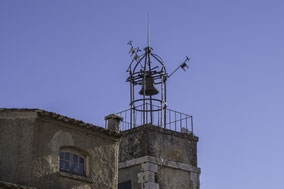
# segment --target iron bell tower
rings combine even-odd
[[[176,71],[180,68],[185,69],[189,67],[185,63],[190,60],[187,56],[186,59],[175,71],[170,74],[168,74],[162,58],[153,52],[153,48],[150,47],[148,41],[148,46],[145,48],[143,54],[139,48],[134,48],[132,40],[128,43],[130,46],[130,53],[132,60],[127,70],[129,74],[127,81],[130,85],[130,128],[135,127],[141,125],[149,124],[166,128],[167,120],[167,98],[166,87],[167,79]]]
[[[163,113],[167,107],[166,98],[166,89],[167,73],[162,59],[157,55],[153,53],[153,49],[149,46],[144,49],[144,53],[140,55],[139,54],[141,50],[138,48],[134,48],[131,41],[128,43],[131,47],[130,52],[134,56],[127,70],[127,72],[130,74],[126,81],[130,83],[130,106],[131,110],[130,114],[131,118],[130,121],[132,126],[136,127],[139,123],[144,125],[149,124],[153,125],[155,123],[162,126],[164,121],[164,117]],[[154,114],[154,112],[160,112],[160,117]],[[143,120],[137,120],[137,114],[143,115],[138,117]]]
[[[168,108],[167,99],[167,82],[172,75],[180,68],[184,70],[188,68],[187,63],[189,60],[188,56],[172,73],[168,74],[165,64],[161,57],[154,53],[153,49],[149,44],[149,24],[148,27],[148,45],[142,50],[134,46],[132,41],[129,42],[130,48],[129,52],[132,59],[128,67],[127,71],[129,75],[126,80],[129,84],[130,88],[130,98],[129,109],[117,113],[122,120],[120,123],[120,129],[122,136],[120,143],[118,189],[134,189],[138,188],[147,189],[157,189],[162,188],[164,189],[177,188],[200,189],[200,183],[199,179],[200,173],[200,169],[197,164],[197,147],[198,137],[193,134],[193,116],[177,111]]]
[[[167,99],[167,80],[180,68],[184,69],[188,68],[187,63],[189,60],[188,56],[170,75],[167,71],[164,62],[161,57],[154,53],[152,48],[148,44],[143,51],[133,46],[133,42],[129,41],[130,53],[132,59],[127,70],[129,75],[126,81],[130,84],[130,108],[121,112],[117,113],[123,120],[120,128],[122,135],[120,143],[119,162],[119,182],[118,189],[134,189],[138,188],[147,189],[157,189],[161,188],[166,189],[177,188],[200,189],[200,183],[199,179],[200,173],[200,169],[197,163],[197,147],[198,137],[193,134],[193,120],[191,115],[179,112],[168,108]]]

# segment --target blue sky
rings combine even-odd
[[[26,1],[2,0],[0,4],[0,107],[15,108],[39,108],[58,113],[98,125],[104,125],[103,119],[105,115],[127,109],[129,101],[129,86],[125,81],[128,76],[126,70],[130,61],[128,41],[133,40],[135,46],[145,47],[147,34],[147,13],[150,13],[151,35],[151,45],[156,53],[162,57],[169,72],[177,67],[187,55],[191,58],[190,69],[186,72],[180,71],[167,82],[169,108],[193,115],[196,133],[200,138],[198,155],[199,165],[202,169],[201,182],[201,189],[252,189],[283,188],[284,150],[283,127],[284,99],[283,73],[284,49],[284,2],[275,0],[209,0],[165,1],[159,0],[133,1],[76,1],[72,0]]]

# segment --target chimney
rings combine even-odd
[[[117,133],[121,132],[120,131],[120,121],[123,121],[123,118],[120,116],[115,114],[111,114],[107,116],[105,116],[105,120],[107,121],[107,129],[108,129]]]

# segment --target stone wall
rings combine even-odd
[[[131,180],[132,186],[134,189],[138,188],[145,189],[198,189],[200,188],[199,178],[200,172],[200,168],[193,166],[181,163],[171,161],[163,160],[159,158],[150,156],[146,156],[134,159],[119,163],[119,183]]]
[[[138,188],[145,189],[200,189],[199,180],[200,170],[197,166],[197,146],[198,138],[191,133],[181,133],[149,125],[145,125],[122,132],[122,138],[120,143],[119,166],[119,183],[120,183],[130,180],[134,189]]]
[[[0,180],[44,189],[55,188],[97,188],[116,189],[118,178],[118,161],[119,137],[114,137],[104,133],[53,119],[48,116],[44,116],[32,111],[24,112],[0,112]],[[87,159],[87,177],[77,176],[59,171],[59,153],[61,148],[67,148],[76,150],[86,155]]]
[[[138,177],[137,173],[140,173],[141,171],[141,166],[140,164],[136,164],[128,167],[123,167],[120,169],[119,170],[119,183],[123,183],[129,181],[131,181],[132,188],[135,189],[141,189],[141,183],[138,182]]]
[[[2,112],[0,116],[0,180],[9,182],[13,183],[22,184],[31,183],[31,171],[33,155],[33,148],[35,120],[38,115],[34,112],[21,112],[23,113],[16,112],[6,113]]]
[[[119,162],[123,162],[129,160],[134,159],[145,156],[149,156],[158,157],[169,161],[173,161],[187,164],[197,166],[197,147],[198,137],[194,136],[190,133],[181,133],[158,127],[149,125],[146,125],[122,132],[123,135],[121,141],[120,145],[120,149]]]
[[[176,169],[165,167],[159,167],[160,170],[159,171],[157,178],[157,182],[160,183],[160,189],[176,189],[174,188],[183,189],[193,189],[191,177],[190,179],[190,172],[187,172],[183,170]]]

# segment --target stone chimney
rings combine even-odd
[[[111,114],[107,116],[105,116],[105,120],[107,121],[107,129],[111,130],[118,133],[120,132],[120,122],[124,120],[123,119],[121,116],[115,114]]]

